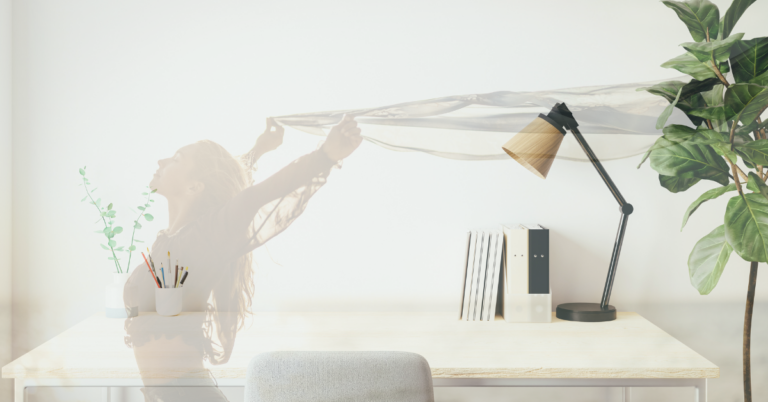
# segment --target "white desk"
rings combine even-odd
[[[259,352],[281,350],[357,350],[410,351],[424,355],[431,367],[435,386],[622,387],[627,401],[630,387],[694,387],[695,401],[706,402],[706,379],[719,377],[719,368],[636,313],[619,313],[617,321],[598,323],[567,322],[553,318],[553,323],[509,324],[499,318],[494,322],[460,322],[453,313],[399,313],[256,313],[250,326],[238,333],[232,356],[226,364],[207,367],[216,378],[220,386],[243,386],[249,360]],[[2,368],[2,378],[15,378],[15,402],[25,401],[25,388],[32,386],[96,386],[101,387],[142,386],[142,379],[176,378],[193,387],[200,374],[182,370],[139,370],[133,352],[124,343],[124,320],[110,319],[96,314]],[[141,313],[139,320],[193,320],[198,313],[185,313],[176,317],[160,317],[153,313]]]

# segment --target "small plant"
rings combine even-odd
[[[721,186],[704,192],[685,211],[682,222],[683,228],[691,215],[704,203],[730,192],[737,192],[726,205],[723,223],[697,242],[687,260],[691,284],[704,296],[714,289],[733,251],[744,260],[751,263],[744,323],[743,346],[744,401],[751,402],[750,336],[758,262],[768,262],[768,142],[765,123],[760,117],[768,106],[768,37],[743,40],[744,33],[731,33],[737,22],[754,0],[734,0],[722,18],[716,5],[707,0],[682,1],[661,1],[673,10],[687,27],[694,41],[680,44],[687,52],[666,62],[661,67],[673,68],[692,77],[691,82],[667,81],[642,90],[665,98],[670,104],[658,119],[656,128],[664,133],[644,156],[640,164],[650,157],[651,167],[658,172],[660,185],[673,193],[686,191],[702,180],[714,181]],[[686,114],[692,125],[665,125],[675,106]],[[731,72],[734,83],[724,76]]]
[[[111,203],[103,207],[101,197],[94,200],[93,195],[97,188],[88,188],[91,184],[86,175],[86,168],[84,167],[78,170],[82,178],[86,196],[80,201],[83,202],[90,199],[89,203],[95,206],[100,216],[100,220],[103,224],[104,228],[95,232],[105,235],[106,240],[106,244],[99,244],[103,249],[110,251],[111,255],[107,258],[115,263],[116,273],[128,273],[130,269],[130,265],[132,254],[136,249],[135,243],[142,243],[144,242],[135,238],[136,230],[142,228],[141,222],[142,217],[147,221],[151,221],[155,218],[146,211],[154,200],[150,199],[156,190],[147,190],[141,194],[146,197],[145,203],[137,207],[139,209],[138,216],[133,222],[133,228],[130,243],[128,247],[122,246],[118,246],[115,236],[123,232],[122,226],[115,226],[116,211]],[[121,259],[116,254],[122,252],[128,254],[128,260],[124,270],[120,263]]]

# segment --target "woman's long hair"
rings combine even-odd
[[[204,184],[204,190],[197,199],[195,203],[201,211],[217,211],[242,191],[253,184],[251,168],[234,157],[222,146],[210,140],[202,140],[195,143],[193,176]],[[214,305],[209,307],[217,312],[216,304],[223,303],[229,307],[235,306],[238,318],[236,324],[239,330],[244,324],[246,316],[250,315],[254,291],[254,286],[252,264],[252,254],[248,252],[236,259],[229,268],[231,271],[227,278],[231,286],[216,287],[213,291],[212,298]],[[253,225],[247,225],[246,231],[236,234],[246,239],[253,238]]]

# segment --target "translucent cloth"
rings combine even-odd
[[[531,92],[517,92],[503,91],[484,94],[461,95],[403,103],[376,108],[344,110],[298,114],[275,117],[277,123],[316,135],[325,135],[330,127],[340,121],[344,114],[355,115],[365,139],[386,148],[401,151],[419,151],[446,158],[466,160],[489,160],[509,158],[500,147],[516,133],[525,127],[541,113],[546,114],[556,102],[565,102],[580,124],[579,128],[599,158],[605,160],[628,158],[645,152],[662,133],[655,128],[657,119],[668,103],[665,99],[637,89],[669,80],[648,82]],[[588,161],[572,135],[566,135],[557,157],[571,160]],[[691,124],[690,120],[676,108],[666,124]]]

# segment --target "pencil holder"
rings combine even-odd
[[[155,288],[156,298],[155,296],[156,304],[156,310],[159,315],[166,316],[174,316],[179,314],[182,310],[182,292],[183,288]]]
[[[138,287],[135,285],[126,285],[130,274],[126,273],[112,273],[112,283],[108,284],[105,289],[105,316],[109,318],[121,318],[136,317],[138,314]]]

